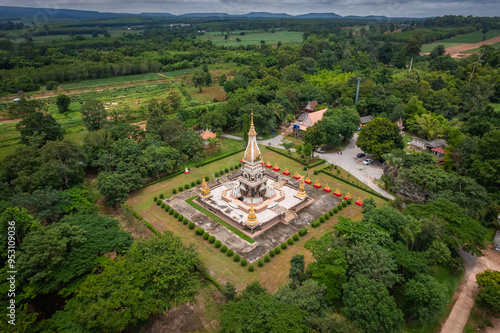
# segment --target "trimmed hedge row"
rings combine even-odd
[[[382,199],[386,201],[390,201],[391,200],[378,193],[368,188],[368,189],[362,187],[354,183],[350,183],[349,181],[334,174],[328,171],[325,171],[324,169],[319,172],[325,173],[325,174],[341,181],[347,184],[362,190],[373,195]]]
[[[308,164],[299,159],[292,156],[285,150],[277,148],[266,146],[266,148],[274,152],[289,158],[295,161],[300,163],[305,166],[305,170],[312,168],[323,163],[325,163],[325,160],[321,159],[318,161],[314,163],[310,164]]]
[[[207,160],[206,160],[195,165],[194,167],[198,168],[200,167],[211,163],[222,159],[236,154],[242,152],[246,150],[246,148],[235,151],[227,153],[211,159]]]

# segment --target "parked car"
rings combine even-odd
[[[373,162],[372,159],[367,159],[363,161],[363,164],[366,165],[371,164]]]
[[[317,147],[316,152],[321,153],[325,153],[325,150],[322,148],[318,148]]]
[[[385,162],[385,160],[384,159],[380,159],[377,161],[378,165],[382,166]]]
[[[360,154],[359,152],[356,156],[357,158],[361,158],[366,156],[366,154],[362,152]]]

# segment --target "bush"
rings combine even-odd
[[[198,227],[197,229],[196,227],[195,234],[198,235],[202,236],[204,234],[204,230],[202,228]]]
[[[210,234],[206,232],[203,233],[203,238],[204,240],[208,240],[208,239],[210,236]]]
[[[334,208],[333,210],[334,214],[337,214],[339,210],[337,209],[339,208]]]
[[[166,205],[164,205],[166,204],[162,202],[161,204],[161,208],[164,209]]]
[[[159,198],[162,199],[164,198],[164,194],[162,193],[160,193]]]
[[[320,223],[324,223],[325,221],[325,217],[323,216],[322,215],[319,219]]]
[[[216,239],[215,236],[210,236],[208,240],[209,242],[209,243],[213,244],[214,243]]]
[[[270,257],[274,257],[275,255],[275,251],[274,250],[270,250],[269,253]]]
[[[224,170],[225,173],[228,173],[229,171],[228,167],[227,169],[226,167]]]
[[[189,184],[185,184],[184,187],[185,189],[189,189],[190,188]]]
[[[308,169],[307,165],[306,167],[305,165],[303,168],[304,171],[307,171]]]
[[[201,184],[202,181],[199,179],[197,180],[196,181],[197,186],[198,185]]]
[[[305,236],[307,233],[307,228],[305,227],[301,228],[299,231],[299,235],[301,236]]]
[[[182,220],[183,224],[188,224],[188,222],[189,222],[187,218],[184,217]]]
[[[241,266],[246,266],[247,262],[247,260],[246,259],[242,259],[241,262]]]
[[[169,211],[171,207],[169,205],[165,205],[164,210],[165,208],[166,213],[167,212]]]
[[[230,166],[229,170],[230,169],[232,172],[233,170],[233,166]]]
[[[287,241],[288,245],[293,245],[294,243],[293,239],[289,238]]]
[[[258,264],[259,267],[263,267],[264,266],[264,262],[262,260],[258,260],[257,264]]]
[[[330,217],[329,213],[326,213],[324,216],[325,219],[328,220],[330,219]]]
[[[219,173],[221,177],[224,173],[224,171],[222,168],[219,172]]]
[[[317,228],[320,224],[320,221],[318,220],[314,220],[316,221],[312,222],[312,224],[311,224],[313,228]]]
[[[191,187],[195,187],[196,185],[195,181],[192,181],[191,183]]]
[[[239,165],[235,165],[234,168],[235,170],[239,169]]]
[[[294,234],[293,236],[293,240],[296,241],[300,240],[299,239],[299,235],[298,234]]]
[[[337,207],[337,208],[339,211],[343,209],[343,207],[340,203]]]
[[[178,212],[175,212],[174,215],[175,218],[178,218],[179,214]]]
[[[232,251],[234,250],[228,249],[226,253],[227,256],[229,257],[233,256],[234,252]]]
[[[275,254],[279,255],[281,253],[281,249],[278,247],[274,249],[275,253]]]
[[[332,210],[331,210],[328,212],[329,216],[333,216],[334,215],[334,211]]]
[[[345,207],[347,206],[347,202],[346,201],[342,201],[342,206]]]
[[[205,181],[209,181],[209,176],[205,176],[204,179],[205,177]]]
[[[183,191],[183,187],[181,186],[178,187],[179,192],[182,192]]]
[[[184,218],[182,215],[179,215],[177,219],[178,219],[179,222],[182,222]]]
[[[219,173],[217,172],[215,172],[214,176],[217,177],[219,176]]]
[[[190,222],[188,226],[189,229],[192,230],[195,228],[195,224],[191,222]]]
[[[281,245],[281,249],[284,249],[282,250],[287,249],[287,244],[286,243],[282,243]]]
[[[154,200],[155,203],[158,199],[155,195]]]
[[[350,199],[348,199],[346,200],[348,205],[351,205],[352,204],[352,200]]]
[[[156,200],[157,206],[160,206],[162,202],[160,201],[162,200],[158,200],[157,202]]]
[[[177,193],[177,189],[174,188],[172,191],[173,194],[176,194]]]
[[[266,262],[270,262],[270,256],[269,255],[265,255],[264,257],[264,261]]]
[[[172,208],[169,209],[169,214],[172,215],[174,214],[174,209]]]
[[[319,171],[320,170],[314,170],[313,174],[314,172],[314,175],[318,175]]]
[[[216,249],[217,248],[220,248],[221,246],[221,241],[220,240],[216,240],[214,245]]]
[[[255,270],[253,265],[249,265],[248,270],[249,272],[253,272]]]
[[[240,256],[237,254],[236,253],[233,257],[233,261],[238,262],[240,260]]]
[[[226,245],[222,245],[220,249],[221,252],[225,253],[227,250],[227,246]]]

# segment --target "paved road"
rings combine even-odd
[[[358,135],[356,132],[346,148],[342,153],[342,155],[335,153],[331,153],[317,154],[322,158],[329,162],[337,165],[349,172],[355,177],[366,184],[375,191],[392,200],[395,198],[393,196],[376,185],[374,181],[382,176],[383,172],[382,166],[380,166],[375,163],[368,165],[363,165],[362,162],[368,157],[362,158],[356,158],[356,155],[361,152],[361,149],[356,147],[356,143]],[[266,140],[258,140],[259,144],[267,146],[271,143],[271,146],[281,148],[282,135]],[[222,136],[233,139],[242,140],[241,138],[230,135],[224,134]]]

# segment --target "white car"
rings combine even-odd
[[[321,153],[325,153],[325,150],[322,148],[318,148],[317,147],[316,152]]]
[[[371,159],[367,159],[363,161],[363,164],[366,165],[370,164],[374,161]]]

